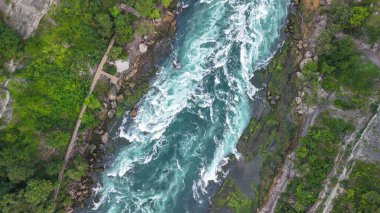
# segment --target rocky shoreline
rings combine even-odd
[[[154,29],[151,34],[143,36],[135,35],[134,40],[124,46],[124,51],[128,52],[129,58],[129,67],[126,71],[116,74],[118,81],[116,85],[108,83],[108,92],[104,92],[101,102],[102,106],[98,114],[99,122],[95,128],[83,130],[81,136],[84,142],[79,145],[78,143],[73,152],[73,156],[78,155],[84,156],[88,164],[88,172],[78,181],[71,181],[64,190],[69,195],[73,201],[73,205],[66,208],[66,212],[71,212],[76,208],[82,208],[86,206],[88,198],[91,196],[94,185],[97,181],[97,174],[104,170],[104,159],[107,151],[109,136],[108,132],[118,117],[122,115],[124,111],[129,111],[129,116],[134,117],[138,114],[138,109],[134,106],[141,97],[132,98],[134,101],[133,105],[124,104],[125,99],[132,96],[142,95],[144,94],[136,94],[136,90],[141,89],[141,81],[146,81],[143,83],[148,84],[158,70],[156,66],[160,61],[168,56],[171,52],[171,41],[176,29],[176,22],[175,15],[177,12],[177,3],[172,0],[172,5],[168,8],[162,8],[162,18],[152,21]]]
[[[285,42],[276,55],[271,61],[266,70],[257,73],[252,82],[261,81],[266,82],[267,87],[258,97],[251,122],[237,144],[238,151],[244,156],[242,160],[230,162],[229,174],[219,190],[212,199],[208,212],[231,212],[231,208],[228,204],[228,200],[235,196],[240,198],[254,200],[246,205],[259,212],[272,212],[275,201],[270,204],[273,199],[269,195],[269,191],[277,190],[276,200],[285,185],[276,188],[277,182],[286,182],[293,174],[291,169],[292,165],[290,160],[294,149],[297,145],[299,137],[303,135],[307,127],[311,125],[308,118],[313,116],[313,110],[308,108],[304,102],[304,97],[307,92],[296,84],[297,81],[303,81],[304,77],[300,70],[310,61],[315,60],[315,50],[316,35],[326,26],[326,17],[321,16],[307,26],[301,18],[305,12],[303,8],[305,3],[295,0],[289,10],[288,22],[285,27]],[[259,209],[265,202],[269,202],[270,209]],[[282,167],[288,168],[287,172],[280,172]],[[308,8],[313,11],[318,8]]]

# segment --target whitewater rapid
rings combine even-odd
[[[95,191],[99,200],[86,211],[107,212],[204,212],[212,195],[209,190],[211,182],[218,182],[223,176],[218,174],[222,166],[227,163],[228,156],[232,154],[239,158],[236,148],[237,141],[250,120],[252,99],[259,88],[255,88],[250,82],[256,70],[265,66],[278,48],[281,41],[281,32],[285,22],[289,0],[190,0],[181,2],[185,7],[182,14],[177,18],[178,26],[173,47],[173,53],[162,66],[145,97],[138,104],[137,118],[131,119],[126,112],[115,139],[126,139],[132,143],[118,148],[115,156],[101,176],[101,181]],[[177,68],[173,68],[173,60],[181,65]]]

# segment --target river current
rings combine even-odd
[[[223,178],[221,167],[227,163],[230,154],[240,157],[236,149],[237,142],[249,122],[252,112],[252,100],[259,89],[254,87],[250,82],[256,70],[265,67],[281,43],[281,34],[286,18],[289,0],[183,0],[184,11],[177,17],[177,29],[173,44],[173,52],[162,65],[147,94],[138,104],[138,116],[132,120],[126,113],[121,124],[113,137],[117,140],[129,140],[131,144],[118,147],[113,158],[101,176],[101,180],[96,189],[96,196],[100,199],[94,204],[86,212],[205,212],[214,191],[210,185],[217,183]],[[173,60],[181,66],[173,68]]]

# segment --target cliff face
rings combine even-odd
[[[38,26],[41,19],[47,12],[49,8],[56,0],[0,0],[0,12],[3,16],[3,20],[9,25],[24,38],[30,37],[33,32]]]

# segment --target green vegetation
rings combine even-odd
[[[97,88],[95,95],[85,100],[92,77],[88,74],[89,67],[97,66],[103,54],[112,35],[117,34],[116,45],[111,49],[110,60],[124,59],[127,57],[122,47],[132,39],[133,33],[139,25],[139,33],[144,34],[152,32],[152,25],[148,25],[150,18],[156,18],[160,16],[161,0],[132,1],[127,0],[121,1],[135,8],[146,18],[139,19],[131,14],[125,14],[118,9],[117,5],[120,1],[112,0],[61,0],[41,22],[35,36],[23,41],[8,27],[0,21],[0,68],[1,82],[5,77],[13,79],[8,86],[12,97],[13,118],[7,126],[0,130],[0,206],[1,212],[12,212],[16,209],[20,212],[49,212],[63,209],[70,204],[70,200],[62,189],[55,206],[51,202],[51,195],[56,186],[56,181],[64,155],[82,103],[88,104],[88,109],[84,115],[82,129],[94,127],[98,122],[97,114],[100,107],[99,96],[103,94],[106,88],[101,89]],[[79,180],[87,171],[87,165],[82,156],[77,156],[69,166],[63,184],[63,188],[70,180]],[[126,105],[130,106],[132,102],[136,102],[148,86],[146,78],[133,92],[136,96],[126,98]],[[12,59],[23,62],[24,67],[11,74],[4,65]],[[106,67],[106,71],[111,73],[116,71],[114,67]],[[166,0],[161,2],[166,8],[171,2]]]
[[[252,200],[244,195],[235,184],[233,180],[229,178],[227,178],[224,182],[222,186],[222,189],[217,193],[229,192],[226,198],[227,199],[223,199],[219,197],[221,196],[215,196],[213,199],[213,203],[218,206],[226,206],[231,209],[234,209],[236,213],[249,213],[251,209],[252,204]]]
[[[345,190],[342,195],[341,193],[334,202],[333,212],[345,212],[349,213],[360,212],[380,212],[380,168],[378,164],[374,163],[370,163],[361,161],[357,161],[354,166],[348,180],[346,180],[341,184],[344,186]]]
[[[334,159],[337,153],[341,138],[347,131],[351,131],[354,127],[340,119],[331,118],[328,114],[323,114],[317,125],[311,128],[305,137],[301,138],[300,145],[296,150],[295,165],[296,170],[299,175],[293,178],[288,184],[286,191],[281,196],[276,207],[276,212],[304,212],[317,200],[319,192],[322,188],[322,182],[326,177],[332,168]]]
[[[18,58],[20,53],[18,52],[21,45],[21,40],[15,33],[15,32],[6,25],[0,19],[0,70],[0,74],[3,75],[5,74],[4,71],[5,68],[3,67],[5,63],[10,61],[12,59],[16,59]]]

